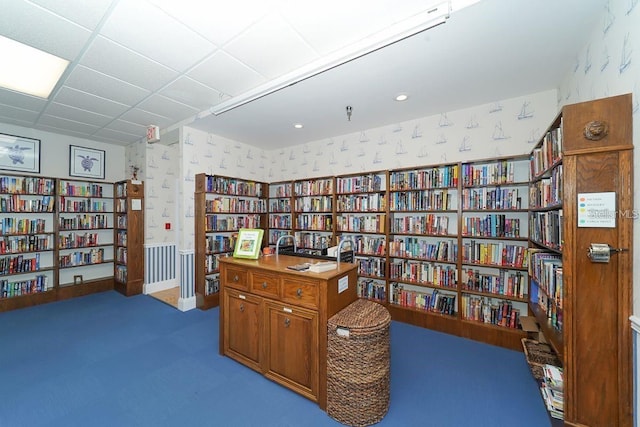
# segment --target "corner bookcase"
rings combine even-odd
[[[208,309],[219,305],[219,258],[229,256],[233,253],[238,231],[241,228],[266,228],[268,224],[267,209],[269,194],[268,184],[232,177],[202,174],[197,174],[194,197],[195,205],[195,280],[196,306],[201,309]],[[265,233],[261,247],[265,246],[269,233]]]
[[[633,172],[632,95],[628,94],[565,106],[534,149],[531,156],[531,214],[530,225],[531,263],[531,290],[529,304],[545,336],[562,360],[564,372],[564,424],[574,426],[633,425],[632,342],[630,320],[632,300],[633,232]],[[608,245],[612,250],[609,262],[594,262],[587,255],[592,243]]]
[[[114,288],[124,295],[129,296],[141,294],[143,290],[144,274],[144,182],[136,180],[127,180],[114,183],[115,199],[115,254],[114,277]]]

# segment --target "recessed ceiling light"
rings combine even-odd
[[[404,93],[399,93],[395,98],[396,101],[404,101],[408,99],[408,95]]]
[[[303,128],[303,124],[299,123],[295,123],[297,124],[294,124],[294,128],[299,129]]]
[[[12,90],[47,99],[70,62],[63,59],[5,37],[0,36],[0,56],[4,58],[11,58],[0,67],[0,86]]]

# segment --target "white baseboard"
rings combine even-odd
[[[149,284],[143,284],[143,293],[146,295],[152,293],[161,291],[173,288],[179,286],[176,279],[171,280],[163,281]]]
[[[178,309],[183,312],[191,310],[196,308],[196,297],[194,296],[195,297],[185,298],[179,298],[178,301]]]

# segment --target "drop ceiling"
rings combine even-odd
[[[444,2],[412,0],[326,0],[321,2],[286,0],[259,1],[137,0],[4,0],[0,17],[0,34],[72,61],[48,100],[0,89],[0,133],[6,123],[123,146],[144,139],[148,125],[159,125],[163,134],[185,124],[207,132],[269,150],[322,139],[517,96],[556,88],[577,61],[576,55],[605,18],[607,0],[453,0],[447,4],[451,11],[445,23],[401,40],[217,115],[214,107],[227,104],[286,76],[294,75],[302,68],[394,28]],[[410,95],[402,104],[393,99],[400,91]],[[347,119],[346,106],[352,106],[351,120]],[[304,124],[302,129],[294,129],[295,122]]]

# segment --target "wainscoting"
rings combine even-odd
[[[193,249],[189,250],[179,250],[180,264],[180,291],[179,308],[182,312],[196,308],[195,287],[194,275],[195,267],[195,254]]]
[[[168,289],[178,286],[176,270],[177,254],[177,248],[175,243],[163,243],[159,244],[145,244],[144,248],[145,252],[144,294],[149,294]]]

